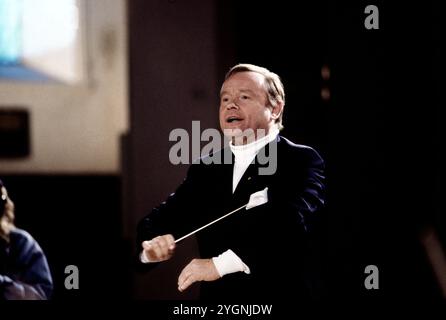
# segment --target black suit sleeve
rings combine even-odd
[[[199,194],[198,187],[199,189],[198,176],[196,173],[198,169],[198,165],[194,164],[189,167],[187,176],[177,190],[168,197],[166,201],[159,206],[155,208],[145,217],[140,221],[137,227],[137,249],[138,255],[142,250],[141,245],[143,241],[148,240],[160,235],[172,234],[176,240],[190,231],[193,224],[194,203],[197,204],[195,200]]]

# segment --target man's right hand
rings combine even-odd
[[[149,241],[143,241],[142,244],[143,249],[143,253],[150,262],[159,262],[167,260],[171,258],[174,252],[175,248],[175,238],[170,234],[159,236]]]

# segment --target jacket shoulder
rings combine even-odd
[[[283,153],[292,158],[296,157],[300,159],[304,159],[311,162],[324,163],[324,162],[320,154],[313,148],[309,146],[301,144],[297,144],[282,136],[278,136],[278,152]]]

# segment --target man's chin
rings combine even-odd
[[[223,129],[223,133],[226,137],[231,138],[235,138],[243,136],[246,129],[236,126],[232,126],[234,127],[227,127]]]
[[[256,136],[254,130],[250,128],[224,128],[223,131],[224,136],[231,140],[235,145],[245,144],[250,143],[254,141]]]

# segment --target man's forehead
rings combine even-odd
[[[225,89],[229,87],[235,86],[237,90],[244,91],[252,91],[258,88],[264,88],[264,80],[265,80],[264,76],[256,72],[248,71],[239,72],[232,75],[227,79],[224,82],[221,89],[221,93],[225,92]]]

